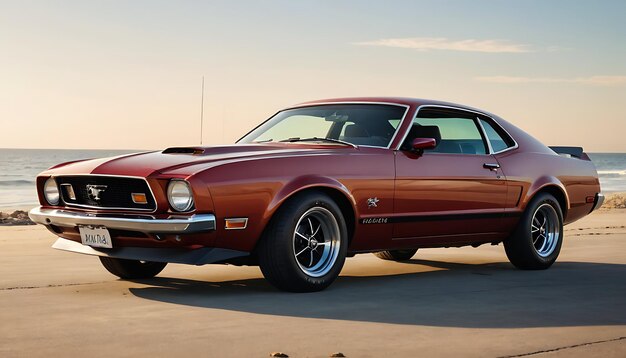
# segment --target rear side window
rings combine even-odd
[[[481,126],[482,125],[485,131],[485,134],[492,148],[494,153],[496,153],[505,150],[514,146],[513,140],[500,129],[496,129],[490,122],[480,117]]]
[[[434,138],[437,143],[436,148],[427,151],[437,153],[468,154],[481,154],[483,155],[487,153],[486,144],[483,139],[474,115],[458,111],[443,111],[429,109],[422,110],[414,120],[410,131],[406,143],[410,143],[414,138],[424,137],[425,138]]]

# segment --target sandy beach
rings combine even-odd
[[[556,357],[587,356],[624,357],[626,353],[626,211],[603,209],[567,227],[562,252],[556,264],[549,270],[532,272],[515,270],[508,262],[501,245],[454,249],[422,249],[411,261],[404,263],[385,262],[369,254],[348,259],[340,278],[326,291],[310,294],[291,294],[277,291],[264,281],[257,267],[169,265],[156,279],[134,282],[118,280],[103,269],[96,258],[57,251],[50,248],[56,237],[40,226],[0,226],[0,357],[27,356],[171,356],[268,357],[271,352],[283,352],[292,357],[326,357],[339,351],[348,357],[433,356],[506,357],[527,356]]]

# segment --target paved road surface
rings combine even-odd
[[[438,356],[494,357],[528,355],[539,357],[591,356],[626,357],[626,228],[626,214],[598,214],[568,228],[566,241],[558,263],[548,271],[528,272],[515,270],[506,260],[502,246],[473,248],[420,250],[413,260],[405,263],[386,262],[369,255],[361,255],[348,260],[340,278],[327,291],[310,294],[279,293],[263,280],[257,267],[169,265],[155,280],[132,282],[118,280],[103,269],[96,258],[57,251],[49,248],[54,236],[40,227],[0,227],[0,356],[56,357],[147,356],[268,357],[270,352],[281,351],[293,357],[328,357],[331,352],[343,352],[347,357]]]

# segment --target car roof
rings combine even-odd
[[[321,99],[319,100],[309,101],[301,103],[288,107],[289,108],[294,108],[319,104],[346,103],[384,103],[395,104],[413,107],[418,107],[423,105],[446,106],[483,113],[489,116],[493,117],[494,115],[486,111],[468,106],[450,102],[427,99],[404,97],[344,97],[342,98]]]

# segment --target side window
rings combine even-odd
[[[439,153],[470,154],[486,154],[487,152],[485,143],[473,115],[462,113],[445,111],[440,113],[433,110],[420,111],[414,122],[407,138],[409,144],[415,138],[423,137],[426,138],[434,138],[437,143],[436,147],[428,151]]]
[[[492,124],[488,121],[482,118],[480,120],[481,124],[485,131],[485,134],[490,143],[492,148],[495,153],[502,151],[506,149],[514,146],[514,142],[504,133],[500,130],[496,130]]]

